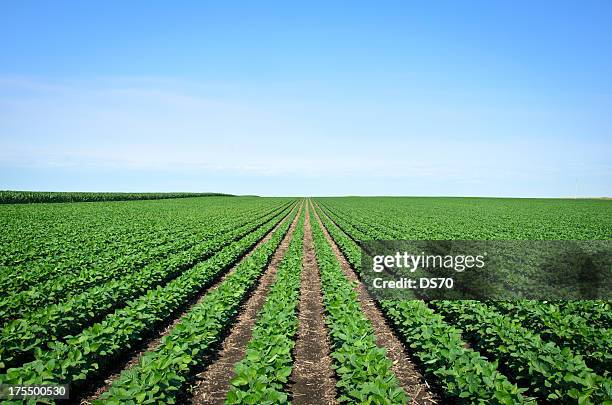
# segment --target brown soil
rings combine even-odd
[[[234,365],[244,357],[247,345],[251,338],[252,330],[256,322],[258,313],[263,306],[269,290],[275,278],[277,269],[288,247],[295,229],[299,215],[302,209],[302,204],[287,234],[274,254],[268,267],[261,278],[257,287],[241,309],[235,323],[224,340],[216,358],[204,371],[197,375],[191,395],[191,399],[194,404],[222,404],[225,400],[231,381],[235,376]]]
[[[327,231],[313,206],[312,211],[341,266],[346,277],[351,281],[357,283],[355,288],[358,293],[358,299],[362,310],[367,319],[371,322],[375,332],[377,346],[387,348],[387,356],[393,363],[392,369],[404,390],[411,398],[413,404],[432,404],[437,403],[437,397],[429,390],[429,386],[410,360],[409,356],[399,338],[394,334],[392,329],[386,322],[385,318],[364,286],[359,280],[340,250]],[[314,203],[310,202],[311,208]]]
[[[223,282],[228,275],[234,272],[234,270],[239,263],[237,263],[211,286],[200,293],[186,304],[182,311],[170,320],[163,324],[159,331],[148,339],[139,344],[129,353],[123,357],[128,360],[119,363],[110,370],[110,374],[104,379],[99,382],[93,383],[91,387],[82,395],[80,400],[72,400],[69,402],[76,402],[82,404],[90,404],[110,388],[111,384],[115,381],[124,370],[129,369],[139,363],[140,359],[146,352],[154,350],[158,347],[163,337],[169,334],[172,330],[192,308],[203,300],[207,292],[214,290],[217,286]],[[259,247],[271,239],[272,235],[285,221],[295,209],[295,207],[265,235],[240,261],[244,260],[248,257]],[[297,215],[289,231],[291,232],[297,220]]]
[[[324,322],[324,310],[321,292],[321,285],[319,271],[316,261],[310,224],[310,216],[308,213],[305,220],[304,241],[304,258],[301,279],[300,301],[298,309],[299,325],[296,343],[294,350],[294,362],[289,389],[294,404],[331,404],[336,403],[335,379],[330,356],[330,347],[327,328]]]

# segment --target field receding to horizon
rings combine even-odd
[[[361,257],[365,240],[465,240],[612,241],[612,201],[601,199],[535,199],[423,197],[260,197],[130,194],[97,198],[85,192],[82,197],[68,196],[29,204],[26,197],[0,205],[0,385],[70,384],[70,403],[277,403],[453,403],[470,404],[571,403],[600,404],[612,400],[612,329],[611,301],[604,300],[567,300],[543,301],[520,299],[497,301],[407,299],[401,301],[375,298],[366,287]]]

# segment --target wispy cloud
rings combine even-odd
[[[382,189],[396,182],[439,194],[444,190],[465,190],[464,194],[477,194],[494,183],[533,184],[558,184],[566,176],[610,178],[612,174],[603,149],[610,146],[608,142],[596,148],[580,139],[554,141],[485,137],[481,132],[471,137],[457,137],[452,126],[435,121],[436,115],[430,110],[427,124],[424,118],[414,124],[402,117],[402,108],[388,113],[378,108],[350,111],[348,106],[339,105],[335,111],[329,103],[318,104],[315,100],[305,104],[241,97],[233,92],[223,92],[218,83],[213,86],[198,82],[150,77],[101,78],[87,81],[69,80],[52,81],[22,77],[0,77],[0,166],[11,169],[0,177],[7,184],[19,183],[20,171],[43,172],[48,170],[103,172],[109,171],[170,173],[205,178],[260,178],[260,182],[273,182],[279,178],[293,178],[297,181],[314,181],[308,186],[331,190],[336,187],[358,194],[361,183]],[[441,116],[451,120],[462,118],[446,106],[441,106]],[[370,126],[370,136],[363,136],[363,122]],[[394,117],[394,113],[400,125],[388,122]],[[417,106],[410,114],[419,115]],[[474,125],[469,121],[464,131]]]

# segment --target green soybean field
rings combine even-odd
[[[168,403],[295,404],[612,404],[612,310],[610,300],[560,301],[393,300],[376,299],[364,288],[361,243],[371,240],[612,240],[612,201],[592,199],[526,199],[414,197],[246,197],[205,194],[0,193],[0,384],[5,395],[7,387],[69,386],[68,398],[3,399],[7,403],[164,404]]]

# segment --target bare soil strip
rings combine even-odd
[[[185,305],[184,309],[170,320],[164,323],[156,333],[143,341],[127,354],[121,357],[126,361],[119,361],[107,374],[106,378],[92,383],[92,387],[84,392],[80,399],[74,398],[69,401],[73,403],[89,404],[109,389],[111,385],[119,376],[124,370],[129,369],[138,364],[142,355],[149,351],[155,350],[159,345],[163,337],[169,334],[172,330],[194,306],[201,302],[209,291],[216,289],[218,285],[222,283],[228,275],[234,272],[235,268],[240,262],[248,257],[258,248],[272,238],[272,235],[287,219],[294,212],[295,207],[284,217],[251,249],[228,271],[227,271],[210,287],[202,291],[189,302]],[[293,232],[297,219],[302,208],[301,204],[298,209],[298,213],[292,223],[287,235]]]
[[[412,399],[412,404],[437,404],[437,398],[429,389],[427,384],[410,359],[401,341],[395,334],[376,304],[349,264],[321,221],[310,200],[311,209],[335,255],[340,264],[345,275],[351,282],[357,282],[356,289],[360,306],[366,317],[371,322],[375,332],[377,346],[387,348],[387,356],[393,363],[392,370],[398,379],[401,386]]]
[[[330,351],[330,346],[327,328],[324,322],[324,310],[321,292],[321,284],[318,266],[316,260],[310,223],[310,216],[307,211],[304,234],[304,256],[301,280],[300,302],[298,309],[299,325],[294,353],[294,362],[289,389],[294,404],[335,404],[337,396],[335,386],[336,382],[332,366],[332,361],[329,355]]]
[[[223,341],[217,356],[204,371],[197,375],[194,384],[191,399],[194,404],[223,404],[230,387],[230,382],[235,377],[234,364],[241,360],[246,352],[246,347],[251,338],[253,328],[256,322],[258,313],[263,306],[270,288],[275,279],[277,268],[286,252],[292,237],[301,211],[305,206],[302,204],[289,230],[274,254],[268,267],[260,278],[258,286],[240,309],[238,318]]]

